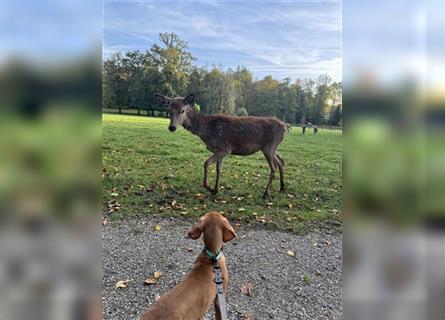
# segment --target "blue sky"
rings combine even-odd
[[[336,81],[341,80],[341,1],[304,1],[300,0],[272,1],[237,1],[231,0],[215,1],[106,1],[104,5],[104,34],[103,53],[104,59],[118,51],[140,50],[144,51],[158,41],[159,32],[175,32],[183,39],[188,41],[190,52],[199,59],[195,62],[200,65],[220,65],[224,68],[234,68],[238,65],[247,66],[258,79],[270,74],[279,79],[288,77],[292,79],[303,78],[315,78],[326,72]]]

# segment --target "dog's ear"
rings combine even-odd
[[[196,240],[201,236],[202,231],[198,225],[196,225],[190,230],[189,230],[187,234],[189,238]]]
[[[166,96],[161,95],[157,93],[154,93],[153,96],[163,104],[165,105],[169,104],[169,103],[171,100],[172,99]]]
[[[224,225],[223,234],[223,242],[227,242],[233,240],[231,239],[237,238],[237,235],[235,231],[228,221],[226,220]]]
[[[195,101],[195,95],[192,93],[188,95],[183,99],[183,103],[186,105],[190,105],[192,106]]]

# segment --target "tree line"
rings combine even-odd
[[[103,108],[129,109],[146,110],[149,115],[155,115],[155,111],[164,111],[152,95],[156,92],[171,96],[181,96],[192,91],[197,97],[196,109],[205,114],[230,114],[241,115],[274,116],[288,123],[305,123],[309,121],[315,124],[341,125],[342,111],[342,82],[335,82],[327,75],[321,75],[316,79],[305,79],[293,81],[288,77],[280,81],[269,75],[259,80],[254,78],[252,73],[248,68],[240,66],[233,70],[229,68],[225,70],[220,66],[206,67],[195,65],[196,59],[188,49],[187,42],[181,39],[174,33],[160,33],[159,44],[153,44],[146,52],[134,51],[123,53],[115,53],[103,62]]]

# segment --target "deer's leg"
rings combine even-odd
[[[211,187],[209,186],[208,179],[208,169],[211,164],[215,161],[214,159],[215,155],[213,155],[207,159],[204,164],[204,178],[203,185],[207,190],[212,191]]]
[[[263,195],[263,198],[265,198],[270,195],[269,194],[271,184],[274,177],[276,168],[275,167],[275,151],[267,150],[263,150],[264,155],[269,165],[270,169],[270,174],[267,186]]]
[[[226,154],[227,153],[218,152],[220,153],[216,153],[207,159],[204,164],[204,179],[203,186],[209,191],[213,193],[214,193],[218,192],[217,185],[218,183],[219,185],[219,177],[221,169],[221,166],[219,166],[219,171],[217,165],[217,180],[215,185],[215,189],[213,189],[209,186],[208,179],[208,170],[209,166],[213,164],[215,162],[221,161],[221,165],[222,164],[222,160]]]
[[[220,178],[223,162],[223,158],[216,160],[216,175],[215,188],[215,192],[216,194],[219,190],[220,182]]]
[[[281,157],[277,154],[275,154],[275,163],[277,166],[279,170],[280,174],[280,192],[284,192],[285,191],[284,176],[284,162]]]

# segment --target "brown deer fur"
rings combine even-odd
[[[169,130],[173,132],[178,126],[182,126],[193,134],[198,135],[205,144],[207,149],[214,154],[206,160],[204,164],[204,177],[203,186],[211,192],[217,193],[220,185],[220,176],[224,157],[230,154],[235,155],[247,156],[261,150],[267,160],[270,170],[270,174],[267,186],[263,195],[264,198],[268,196],[273,178],[277,167],[280,173],[280,191],[284,191],[285,187],[284,180],[284,160],[276,153],[278,145],[282,142],[284,135],[288,128],[286,124],[276,118],[270,117],[240,117],[225,115],[203,115],[195,111],[192,107],[195,100],[195,96],[190,94],[184,98],[180,97],[174,98],[164,96],[157,94],[153,95],[165,105],[170,114],[170,121]],[[209,186],[208,179],[208,167],[216,162],[216,178],[214,190]]]
[[[215,319],[220,320],[221,316],[216,293],[215,276],[212,261],[202,251],[197,258],[192,269],[179,284],[170,291],[161,297],[151,306],[141,318],[141,320],[196,320],[201,319],[209,309],[213,303],[215,307]],[[203,234],[203,240],[206,247],[214,253],[219,252],[223,246],[223,242],[230,241],[236,237],[236,233],[226,218],[219,213],[215,212],[210,212],[200,218],[198,222],[188,233],[189,237],[196,240]],[[222,255],[218,261],[223,277],[223,287],[227,295],[228,275],[224,255]]]

